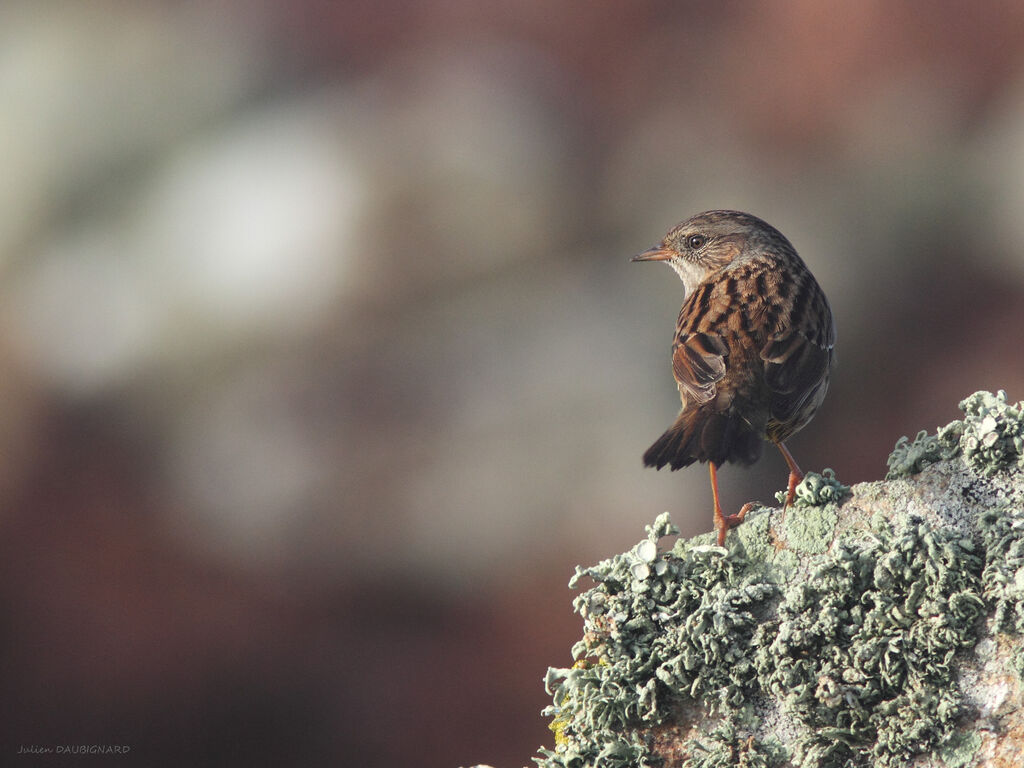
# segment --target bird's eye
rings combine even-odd
[[[697,234],[688,237],[686,242],[689,248],[696,250],[704,246],[707,240],[705,236]]]

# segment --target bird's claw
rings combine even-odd
[[[720,509],[716,509],[715,514],[715,528],[717,532],[717,542],[719,547],[724,547],[726,534],[728,530],[741,524],[749,510],[755,506],[755,502],[748,502],[742,507],[738,513],[730,515],[723,515]]]

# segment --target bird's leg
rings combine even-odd
[[[720,504],[717,480],[717,469],[714,462],[709,462],[710,474],[712,488],[714,509],[713,516],[714,527],[717,532],[717,540],[718,546],[724,546],[726,534],[729,529],[742,523],[746,513],[755,505],[751,503],[745,504],[738,513],[727,516],[723,514]]]
[[[783,517],[787,508],[794,502],[796,493],[796,487],[804,478],[804,474],[796,463],[793,457],[782,441],[775,442],[785,460],[790,470],[786,499],[783,508]]]

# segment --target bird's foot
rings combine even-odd
[[[742,507],[738,513],[730,515],[723,515],[720,507],[716,506],[714,512],[714,526],[717,533],[717,545],[724,548],[726,534],[729,529],[737,526],[742,523],[748,511],[755,506],[755,502],[748,502]]]
[[[783,442],[777,440],[776,445],[780,451],[790,471],[786,499],[783,507],[781,521],[779,522],[784,522],[786,510],[794,503],[796,494],[796,487],[804,478],[804,473],[797,464],[788,449]]]
[[[786,499],[783,506],[780,523],[784,523],[787,509],[794,503],[796,494],[796,487],[802,481],[804,477],[803,473],[798,470],[797,472],[791,471],[789,477]]]

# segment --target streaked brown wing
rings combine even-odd
[[[783,424],[798,424],[811,416],[803,413],[808,406],[816,406],[824,394],[823,387],[827,387],[829,370],[833,362],[833,350],[835,331],[830,309],[823,293],[819,289],[813,291],[813,297],[807,308],[789,329],[772,334],[761,350],[760,355],[765,364],[765,380],[772,393],[770,409],[772,419]]]
[[[673,354],[673,373],[685,400],[683,404],[684,409],[710,401],[716,396],[716,383],[724,377],[726,369],[725,360],[727,348],[721,338],[712,334],[698,332],[678,337]]]

